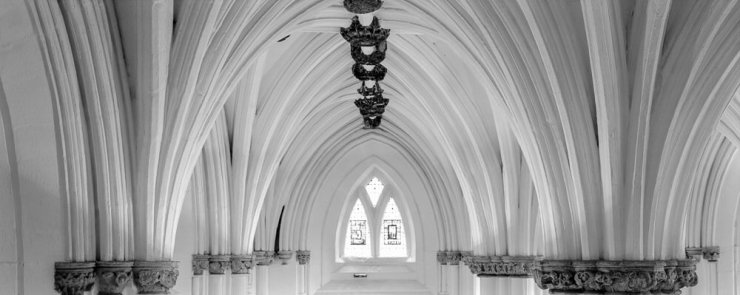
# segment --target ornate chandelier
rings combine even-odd
[[[362,97],[354,101],[362,116],[365,128],[377,128],[380,124],[389,99],[383,97],[383,91],[378,83],[385,78],[387,70],[381,63],[385,58],[387,46],[387,40],[390,30],[381,28],[378,19],[372,14],[382,6],[382,0],[344,0],[344,7],[350,12],[355,14],[349,27],[340,29],[341,34],[350,44],[352,57],[355,62],[352,71],[355,77],[362,82],[358,92]]]

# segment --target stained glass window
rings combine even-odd
[[[394,199],[391,197],[387,204],[383,215],[382,224],[382,240],[379,247],[379,257],[406,257],[407,255],[406,239],[401,214]]]
[[[358,199],[355,203],[351,212],[347,229],[346,239],[344,253],[344,257],[372,257],[371,250],[370,237],[369,235],[367,215],[361,201]]]
[[[379,199],[382,193],[384,186],[382,182],[376,177],[375,177],[371,179],[371,180],[365,187],[367,193],[370,199],[373,206],[374,207],[376,207]]]

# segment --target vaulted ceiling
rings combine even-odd
[[[177,220],[192,175],[217,175],[229,181],[201,185],[213,186],[225,215],[222,252],[250,252],[263,207],[274,217],[281,204],[310,202],[339,157],[365,145],[378,147],[365,152],[366,158],[381,159],[396,152],[411,164],[407,171],[423,178],[443,235],[439,247],[467,249],[490,255],[544,254],[549,257],[588,259],[656,259],[682,256],[688,233],[684,217],[707,196],[695,194],[701,184],[727,170],[712,164],[732,156],[739,141],[740,9],[737,1],[589,1],[387,0],[376,15],[391,33],[385,66],[390,70],[383,85],[390,102],[379,130],[362,129],[362,119],[353,103],[359,85],[352,75],[349,46],[338,33],[353,17],[338,1],[310,0],[201,1],[197,0],[111,1],[68,1],[57,6],[38,0],[29,7],[37,13],[56,80],[73,72],[86,99],[104,97],[98,110],[87,110],[93,150],[112,160],[105,165],[95,162],[97,191],[115,191],[133,201],[133,214],[144,219],[135,223],[136,255],[150,259],[172,257]],[[292,231],[301,232],[301,209],[293,209]],[[107,222],[124,228],[133,221],[117,216]],[[71,109],[68,113],[70,131],[82,118]],[[107,256],[131,256],[130,250],[109,250]],[[112,242],[132,237],[102,237]],[[467,229],[472,233],[458,237],[455,232]],[[73,100],[73,93],[59,95]],[[71,144],[69,149],[85,154]]]

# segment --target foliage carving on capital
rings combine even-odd
[[[641,261],[565,261],[561,260],[549,261],[539,260],[534,263],[532,271],[535,282],[541,289],[549,289],[551,293],[584,293],[643,294],[679,294],[682,288],[695,286],[698,282],[695,269],[696,260]]]
[[[199,275],[203,275],[205,271],[209,269],[209,255],[205,255],[195,254],[192,257],[192,270],[194,275],[199,276]]]
[[[120,261],[99,261],[96,265],[96,275],[98,279],[98,285],[99,295],[121,295],[132,278],[132,272],[133,262]]]
[[[480,277],[531,277],[532,266],[536,257],[532,256],[465,256],[463,259],[465,263],[470,269],[472,273]]]
[[[307,250],[300,250],[296,251],[296,261],[297,259],[299,265],[305,265],[309,263],[310,261],[311,252]]]
[[[463,259],[463,253],[459,251],[438,251],[437,256],[437,261],[442,265],[459,265],[460,263]]]
[[[225,274],[225,272],[231,268],[231,255],[211,255],[209,258],[209,273],[213,275],[221,275]]]
[[[175,286],[179,273],[177,269],[177,262],[171,261],[136,261],[133,268],[134,278],[134,282],[138,290],[138,294],[169,294],[169,290]]]
[[[251,269],[255,266],[255,262],[254,258],[250,255],[231,255],[231,268],[232,274],[249,274]]]
[[[54,289],[62,295],[82,295],[85,291],[90,291],[95,283],[95,274],[94,270],[95,264],[94,262],[55,262]]]

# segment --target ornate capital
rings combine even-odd
[[[533,274],[536,284],[543,289],[549,289],[551,293],[584,293],[649,294],[680,294],[680,289],[697,285],[698,280],[695,269],[696,260],[642,261],[564,261],[560,260],[552,261],[539,260],[534,263]]]
[[[293,251],[278,251],[277,253],[277,257],[281,262],[282,265],[287,265],[289,261],[292,257],[293,255]]]
[[[389,35],[390,29],[382,29],[376,16],[373,19],[369,26],[364,26],[360,23],[359,19],[356,15],[352,20],[352,22],[350,26],[346,28],[340,28],[340,32],[344,39],[354,46],[375,46],[386,40]]]
[[[138,294],[169,294],[169,290],[175,285],[179,272],[177,268],[177,262],[173,261],[136,261],[133,266],[134,282],[138,290]]]
[[[715,262],[719,259],[720,253],[720,247],[718,246],[714,246],[710,247],[704,247],[703,250],[703,258],[711,262]]]
[[[274,261],[274,257],[275,253],[271,251],[255,251],[254,253],[254,257],[256,265],[261,266],[267,266],[271,265]]]
[[[437,256],[437,261],[442,265],[459,265],[462,260],[463,256],[463,253],[459,251],[438,251]]]
[[[205,255],[195,254],[192,257],[192,268],[193,274],[197,276],[199,275],[203,275],[205,271],[209,269],[209,255]]]
[[[688,258],[700,259],[703,258],[711,262],[715,262],[719,259],[720,253],[720,248],[717,246],[710,246],[708,247],[690,247],[686,248],[686,254]]]
[[[212,275],[221,275],[225,274],[225,272],[231,268],[231,255],[211,255],[209,258],[209,273]]]
[[[243,255],[231,255],[231,268],[232,274],[249,274],[251,269],[254,267],[255,262],[253,256]]]
[[[472,273],[480,277],[531,277],[532,268],[535,258],[534,256],[466,256],[464,259],[465,264],[467,264]]]
[[[128,284],[132,277],[132,272],[133,262],[105,261],[100,261],[96,263],[96,273],[98,280],[99,295],[121,295]]]
[[[365,14],[373,12],[381,8],[383,1],[381,0],[344,0],[344,7],[350,12],[357,14]]]
[[[55,262],[54,289],[58,292],[64,295],[81,295],[86,291],[90,291],[95,283],[94,262]]]
[[[299,250],[297,251],[296,252],[296,261],[297,259],[299,265],[305,265],[309,263],[310,262],[310,258],[311,252],[307,250]]]

